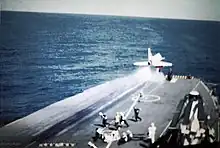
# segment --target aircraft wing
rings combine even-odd
[[[172,66],[172,63],[163,61],[159,61],[154,63],[151,65],[156,66],[161,66],[165,67],[168,66],[166,67]]]
[[[137,62],[133,63],[133,65],[138,66],[148,66],[148,62],[146,61],[142,61],[144,62]]]

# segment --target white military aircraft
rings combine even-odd
[[[165,58],[166,57],[162,57],[160,53],[158,53],[154,55],[153,56],[150,48],[148,48],[148,61],[137,62],[133,63],[135,66],[152,66],[158,69],[158,70],[164,67],[171,67],[172,65],[172,63],[163,61]]]

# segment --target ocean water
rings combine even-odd
[[[0,126],[27,115],[48,105],[83,91],[84,90],[111,80],[128,75],[138,69],[132,63],[147,58],[147,48],[151,46],[153,53],[159,52],[175,65],[173,69],[175,74],[190,74],[194,76],[199,77],[209,82],[220,83],[220,22],[179,20],[146,18],[103,16],[64,14],[31,13],[17,12],[1,12],[0,45]]]

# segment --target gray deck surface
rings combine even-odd
[[[110,123],[115,116],[116,112],[124,112],[129,114],[127,120],[130,126],[129,128],[123,127],[120,131],[129,129],[133,132],[134,136],[138,136],[146,134],[151,122],[154,122],[157,128],[156,132],[158,137],[173,117],[173,114],[179,101],[189,92],[194,89],[200,92],[200,93],[204,99],[205,104],[205,108],[208,112],[212,112],[211,117],[215,118],[215,114],[212,110],[214,109],[213,101],[210,96],[207,89],[204,86],[200,80],[196,79],[187,80],[183,79],[178,79],[175,83],[171,83],[166,81],[162,83],[149,81],[144,84],[143,87],[116,101],[108,107],[102,110],[108,117]],[[91,140],[95,133],[95,128],[100,126],[97,124],[101,124],[101,120],[98,114],[98,110],[89,112],[87,109],[87,114],[91,113],[95,114],[89,118],[86,118],[77,124],[71,123],[63,130],[59,133],[50,134],[49,138],[45,140],[42,139],[42,136],[36,140],[27,139],[26,147],[37,147],[39,143],[61,143],[59,142],[68,143],[76,143],[75,147],[83,148],[88,147],[87,143]],[[143,120],[139,122],[135,122],[131,120],[133,115],[133,110],[128,113],[128,111],[132,106],[134,102],[132,98],[142,91],[144,94],[144,98],[134,106],[141,108],[140,116]],[[137,140],[133,140],[125,144],[118,146],[114,141],[111,145],[111,147],[131,147],[129,148],[142,147],[138,144],[140,144],[141,140],[137,138]],[[95,143],[98,148],[108,146],[100,140]],[[153,99],[157,99],[157,101],[150,102]],[[69,121],[67,119],[64,123]],[[3,146],[7,148],[7,145]]]
[[[141,91],[143,91],[145,97],[141,101],[136,104],[136,107],[141,108],[140,116],[143,120],[139,122],[135,122],[131,120],[133,115],[133,109],[128,117],[128,122],[130,126],[129,128],[125,127],[120,130],[121,131],[129,129],[133,132],[134,136],[139,137],[147,133],[147,130],[151,122],[154,122],[157,127],[157,137],[162,132],[172,118],[179,100],[183,98],[189,92],[194,89],[199,91],[207,97],[208,94],[198,79],[189,80],[179,79],[175,83],[165,82],[163,83],[147,82],[142,89],[138,90],[133,94],[129,96],[118,101],[116,105],[113,106],[109,109],[102,111],[107,114],[108,118],[113,119],[117,111],[118,112],[127,112],[134,102],[134,101],[131,99]],[[87,146],[88,141],[90,141],[92,137],[95,133],[95,128],[100,126],[96,125],[101,123],[101,119],[97,113],[93,118],[82,123],[79,126],[71,128],[67,131],[62,134],[59,134],[43,142],[53,143],[66,142],[76,143],[76,147],[82,148]],[[138,138],[134,140],[127,143],[119,146],[114,141],[110,147],[140,147],[140,141],[142,141]],[[108,145],[100,140],[95,143],[97,147],[105,147]],[[155,99],[156,96],[160,97],[160,101],[151,102],[146,99]],[[156,95],[152,97],[151,95]]]

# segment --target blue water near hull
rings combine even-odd
[[[116,78],[127,75],[137,69],[131,64],[136,61],[143,60],[147,55],[147,48],[152,46],[153,52],[160,52],[170,61],[174,62],[174,72],[178,74],[191,74],[198,77],[201,77],[207,81],[218,83],[220,82],[219,74],[220,70],[220,22],[194,21],[144,18],[124,17],[83,15],[63,14],[30,13],[12,12],[2,12],[1,17],[1,25],[0,32],[1,36],[0,45],[0,87],[0,124],[4,124],[29,114],[50,104],[83,91],[83,90]]]

